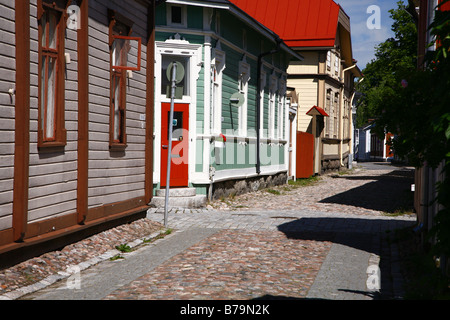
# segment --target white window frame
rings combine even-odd
[[[167,12],[166,10],[167,24],[168,26],[177,27],[182,27],[186,28],[187,26],[187,6],[185,5],[173,4],[167,3]],[[181,23],[176,23],[172,22],[172,7],[181,7]]]
[[[269,99],[269,111],[268,138],[274,139],[275,137],[275,112],[276,94],[278,87],[278,80],[275,74],[273,73],[270,78]]]
[[[189,75],[184,75],[188,77],[187,84],[190,92],[189,95],[183,95],[182,99],[175,99],[177,103],[192,103],[196,96],[196,91],[197,86],[196,82],[198,79],[201,68],[202,49],[201,45],[195,44],[191,44],[187,41],[181,38],[181,36],[177,33],[164,42],[156,41],[155,74],[155,96],[157,100],[156,102],[170,102],[170,98],[167,98],[166,95],[161,93],[161,80],[162,76],[167,76],[161,74],[162,56],[165,55],[183,56],[189,58]]]
[[[260,129],[259,127],[260,133],[260,137],[267,137],[267,132],[265,135],[264,128],[264,96],[266,83],[267,75],[265,71],[263,66],[261,66],[260,79],[261,90],[260,91]]]
[[[334,94],[333,100],[334,110],[333,117],[334,117],[333,137],[335,138],[339,138],[339,114],[339,102],[340,96],[338,92],[337,92],[335,93]]]
[[[333,108],[332,97],[333,93],[331,89],[327,89],[326,92],[326,101],[325,110],[328,114],[329,115],[325,120],[325,136],[331,137],[332,135],[332,128],[333,112]]]
[[[238,117],[239,121],[238,132],[239,136],[247,136],[247,126],[248,104],[248,85],[250,78],[250,65],[247,63],[245,55],[244,57],[239,63],[239,69],[238,88],[239,92],[243,94],[244,98],[244,102],[239,108]]]
[[[327,70],[330,71],[331,69],[331,51],[329,51],[331,50],[327,51],[327,58],[326,62]]]
[[[222,125],[222,85],[223,71],[226,67],[225,60],[226,62],[226,57],[225,52],[221,50],[220,43],[219,41],[213,52],[214,57],[212,61],[211,72],[212,93],[211,128],[211,132],[214,134],[220,134]]]
[[[284,133],[283,126],[284,128],[285,110],[285,97],[284,99],[286,92],[286,80],[282,78],[279,80],[278,101],[278,136],[277,134],[278,139],[284,139]]]
[[[334,65],[335,69],[335,75],[338,76],[339,76],[340,68],[340,59],[337,54],[336,56],[335,54],[335,64],[334,62],[335,66]]]

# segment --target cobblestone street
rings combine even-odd
[[[67,288],[66,278],[60,277],[61,281],[47,281],[48,285],[30,285],[10,291],[6,290],[10,284],[15,286],[25,266],[39,265],[36,259],[41,259],[49,269],[64,258],[65,251],[30,260],[0,272],[4,298],[39,299],[168,299],[196,299],[200,300],[306,298],[343,300],[378,299],[396,299],[402,297],[402,276],[396,245],[387,242],[385,236],[394,230],[415,224],[415,215],[401,214],[410,204],[410,187],[414,173],[413,169],[383,164],[364,164],[348,172],[325,175],[305,186],[287,185],[213,201],[205,209],[173,209],[169,211],[168,227],[172,229],[172,233],[147,245],[139,242],[133,252],[121,254],[121,258],[113,261],[104,257],[93,262],[80,276],[81,289]],[[83,246],[83,239],[75,250],[101,254],[122,243],[131,243],[130,239],[115,238],[108,242],[108,235],[118,235],[113,230],[94,236],[101,239]],[[163,207],[148,210],[146,230],[155,232],[164,221]],[[368,266],[377,266],[381,269],[380,290],[366,287]],[[144,233],[138,230],[142,222],[133,224],[135,238],[142,238]]]

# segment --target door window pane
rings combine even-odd
[[[184,77],[180,83],[176,84],[177,88],[181,88],[184,96],[189,96],[189,81],[186,79],[189,79],[189,57],[178,56],[170,55],[162,55],[162,64],[161,95],[165,95],[170,92],[171,88],[171,83],[167,76],[167,69],[170,63],[175,61],[179,62],[183,65],[185,73]]]
[[[173,120],[172,141],[181,141],[180,138],[182,138],[183,134],[183,112],[178,111],[174,111]],[[170,125],[170,111],[169,111],[167,117],[168,121],[168,125],[168,129]],[[167,134],[167,139],[169,139],[169,130]]]

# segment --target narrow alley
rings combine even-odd
[[[403,294],[403,281],[398,250],[394,243],[387,241],[387,236],[397,229],[415,225],[416,215],[407,212],[414,169],[382,163],[361,164],[349,171],[324,175],[301,186],[294,183],[250,193],[219,199],[210,203],[203,209],[173,209],[169,211],[168,231],[165,236],[150,242],[143,241],[145,232],[158,234],[164,222],[163,208],[149,210],[146,217],[133,223],[103,232],[90,238],[0,271],[1,297],[7,299],[88,300],[161,300],[185,300],[312,299],[347,300],[401,299]],[[70,265],[56,265],[63,260],[80,269],[76,277],[65,269]],[[127,244],[131,250],[126,254],[113,248],[121,244]],[[73,248],[86,253],[75,259]],[[36,283],[19,283],[25,279],[37,279]],[[131,229],[135,242],[125,233]]]

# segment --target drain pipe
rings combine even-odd
[[[276,53],[280,50],[280,46],[282,41],[278,36],[275,39],[276,44],[276,48],[264,53],[258,54],[257,67],[257,89],[256,120],[257,128],[256,133],[257,137],[256,152],[256,173],[259,175],[261,171],[260,166],[260,131],[261,125],[260,121],[261,105],[261,74],[262,58],[268,55],[272,55]]]

